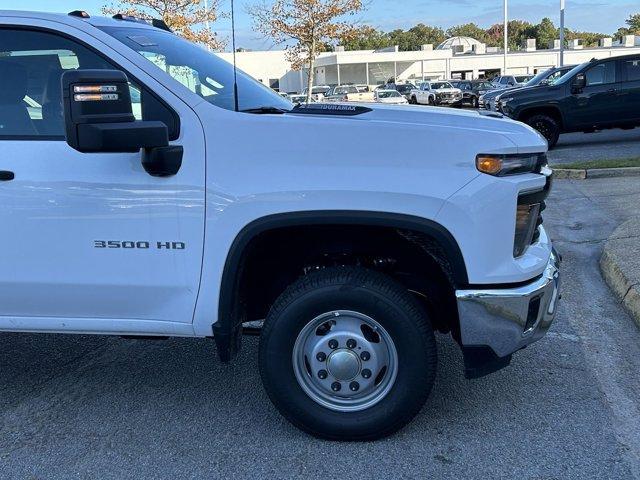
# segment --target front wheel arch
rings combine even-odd
[[[255,245],[267,234],[278,230],[297,227],[304,228],[328,226],[361,227],[370,227],[404,232],[416,246],[422,243],[425,256],[440,255],[439,263],[444,261],[445,265],[441,267],[448,278],[452,288],[464,288],[468,283],[466,267],[459,245],[449,231],[439,223],[423,218],[409,215],[381,212],[338,210],[340,211],[307,211],[291,212],[271,215],[257,219],[247,225],[238,233],[228,253],[223,272],[219,296],[218,320],[212,326],[215,341],[218,346],[218,353],[222,361],[229,361],[239,350],[241,327],[244,320],[242,301],[239,294],[247,259]],[[429,249],[438,250],[432,253]]]

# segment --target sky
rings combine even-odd
[[[418,23],[423,23],[444,28],[463,23],[474,22],[483,27],[502,22],[503,8],[503,0],[366,0],[367,9],[353,18],[359,23],[366,24],[385,31],[401,28],[406,29]],[[617,30],[632,13],[640,13],[640,2],[628,0],[566,0],[566,27],[574,30],[589,31],[611,34]],[[54,12],[66,12],[78,9],[83,9],[94,15],[99,14],[102,6],[111,3],[111,0],[19,0],[0,0],[0,9],[18,9]],[[235,0],[236,24],[236,46],[258,50],[278,49],[271,40],[263,38],[253,30],[251,19],[245,11],[247,5],[257,0]],[[526,20],[535,23],[547,15],[558,25],[560,0],[509,0],[509,17]],[[211,27],[222,36],[230,39],[231,31],[230,21],[227,19],[214,23]],[[220,0],[221,11],[230,12],[230,0]]]

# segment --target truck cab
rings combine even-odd
[[[495,114],[351,103],[294,105],[219,57],[174,35],[161,21],[148,22],[120,15],[107,19],[76,11],[70,15],[0,11],[0,218],[5,232],[0,238],[0,331],[159,337],[174,336],[212,338],[221,362],[230,362],[238,352],[250,320],[261,324],[258,358],[263,385],[276,408],[297,427],[321,438],[367,441],[392,434],[416,416],[433,387],[437,365],[436,332],[450,334],[462,348],[466,376],[473,379],[509,365],[512,354],[543,337],[556,315],[559,287],[559,258],[543,225],[542,212],[551,184],[544,139],[530,127]],[[304,139],[303,148],[291,148],[290,137]]]

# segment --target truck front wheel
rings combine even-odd
[[[558,143],[560,132],[560,127],[557,121],[549,115],[541,114],[530,116],[526,121],[527,124],[536,130],[547,140],[549,149],[553,148]]]
[[[430,321],[424,309],[403,286],[383,274],[362,268],[338,267],[321,270],[302,277],[284,292],[274,304],[265,321],[260,342],[259,362],[263,384],[272,402],[291,423],[314,436],[337,440],[371,440],[390,435],[404,426],[418,413],[428,396],[434,382],[437,360],[436,344]]]

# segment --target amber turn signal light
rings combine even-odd
[[[480,172],[485,173],[491,175],[495,175],[499,173],[502,169],[503,163],[501,158],[497,156],[479,155],[476,159],[476,164],[477,168]]]

